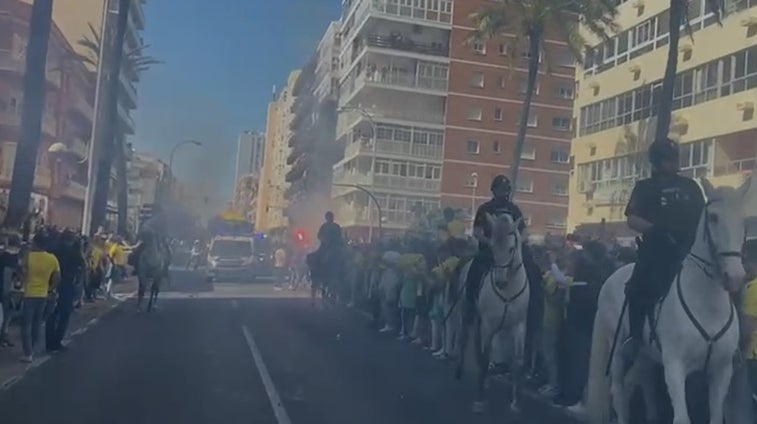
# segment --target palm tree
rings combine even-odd
[[[518,175],[528,124],[530,109],[537,81],[541,53],[547,27],[559,31],[567,42],[571,53],[578,60],[582,59],[587,43],[579,31],[580,24],[597,36],[606,40],[618,28],[613,19],[617,16],[616,0],[576,0],[567,2],[562,0],[494,0],[495,4],[486,7],[471,15],[475,28],[468,42],[478,42],[495,39],[507,42],[508,49],[507,53],[511,61],[525,53],[528,58],[527,86],[520,118],[511,174],[512,185],[516,187]]]
[[[671,121],[673,96],[676,79],[678,59],[679,43],[681,26],[685,25],[690,36],[691,32],[688,21],[688,0],[670,0],[669,19],[669,48],[666,67],[663,79],[660,102],[658,107],[657,116],[657,124],[655,132],[655,140],[666,138],[669,132]],[[725,11],[725,0],[706,0],[709,8],[719,22]]]
[[[26,51],[26,71],[24,77],[24,100],[22,108],[21,135],[17,148],[11,182],[7,213],[4,222],[5,226],[14,228],[19,226],[27,214],[32,191],[41,136],[41,124],[45,107],[45,100],[47,84],[46,75],[48,44],[52,23],[52,16],[53,0],[35,0],[32,7],[29,31],[29,40]]]
[[[143,45],[129,51],[124,52],[122,46],[119,50],[122,61],[114,78],[115,84],[110,83],[109,91],[105,97],[109,112],[116,110],[113,115],[107,115],[104,133],[110,133],[113,137],[106,137],[96,180],[95,201],[93,202],[92,229],[96,229],[104,220],[109,188],[110,172],[115,157],[116,162],[118,194],[117,198],[118,210],[118,233],[123,234],[127,233],[128,187],[128,179],[126,173],[125,141],[126,137],[123,130],[117,122],[117,111],[119,92],[118,79],[121,72],[130,75],[138,75],[152,66],[163,62],[144,54],[149,45]],[[103,43],[103,38],[93,26],[89,24],[91,34],[79,40],[77,44],[88,50],[88,54],[76,56],[81,60],[96,68]],[[126,12],[122,15],[123,0],[119,4],[119,26],[124,16],[128,19],[128,6],[129,0],[126,0]],[[123,37],[118,44],[118,33],[114,44],[123,46]],[[105,47],[112,51],[114,48]]]

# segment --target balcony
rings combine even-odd
[[[380,17],[399,20],[414,23],[414,24],[425,23],[435,26],[446,27],[450,27],[452,22],[453,3],[452,0],[441,0],[433,2],[426,2],[429,7],[400,5],[400,0],[364,0],[355,6],[356,10],[354,16],[354,20],[359,26],[368,15],[376,15]],[[435,7],[431,7],[433,3]]]
[[[131,13],[128,15],[132,17],[134,24],[138,30],[144,30],[145,26],[145,18],[142,4],[143,0],[131,1]]]
[[[384,49],[388,49],[421,54],[431,56],[449,57],[449,47],[443,43],[439,42],[418,42],[408,37],[400,35],[386,35],[372,34],[365,37],[365,46]],[[358,53],[353,58],[353,60],[360,54]]]
[[[757,156],[752,158],[748,158],[731,161],[724,165],[720,166],[715,166],[712,175],[716,177],[721,176],[739,174],[748,174],[757,169]]]
[[[128,76],[123,72],[119,73],[120,84],[122,88],[122,92],[126,94],[123,98],[127,101],[127,105],[131,108],[136,108],[137,94],[134,82],[130,80]]]
[[[75,138],[71,143],[69,147],[70,152],[78,158],[81,159],[86,159],[88,156],[88,147],[86,142],[79,138]]]
[[[86,120],[91,121],[94,119],[94,108],[80,91],[71,96],[72,100],[72,105],[73,109],[83,116]]]
[[[428,94],[442,96],[446,96],[448,87],[447,68],[439,66],[438,69],[446,76],[442,77],[427,76],[433,73],[425,72],[420,72],[410,73],[403,69],[393,69],[384,67],[379,70],[376,65],[369,64],[367,70],[351,78],[343,85],[344,93],[340,101],[341,106],[348,104],[354,95],[364,87],[382,87],[416,92],[422,94]]]
[[[341,225],[346,227],[353,226],[368,226],[372,223],[377,229],[378,225],[378,217],[374,206],[373,215],[369,212],[368,207],[353,205],[344,205],[336,210],[335,214],[338,221]],[[382,206],[382,227],[386,228],[401,229],[410,227],[415,222],[411,212],[392,210],[385,210]]]
[[[443,159],[443,147],[439,145],[425,145],[378,139],[376,146],[376,152],[377,156],[394,156],[401,159],[406,159],[409,157],[426,159],[441,162]],[[348,144],[345,150],[345,157],[354,157],[360,155],[371,155],[373,152],[372,146],[368,143],[364,143],[359,141]]]
[[[130,115],[128,110],[124,107],[123,103],[119,102],[118,107],[118,115],[123,126],[124,131],[129,135],[133,135],[136,127],[133,119]]]
[[[70,181],[64,190],[63,195],[70,198],[78,200],[83,200],[86,196],[86,186],[83,184],[74,181]]]
[[[23,74],[25,70],[25,57],[23,56],[16,55],[9,51],[0,50],[0,71],[5,71],[10,73]],[[61,74],[60,70],[56,70],[54,65],[52,65],[49,60],[46,72],[47,81],[57,87],[60,87],[61,83]]]
[[[420,191],[427,192],[437,192],[440,190],[441,182],[440,180],[407,177],[395,175],[389,175],[377,174],[375,177],[375,186],[378,188],[383,188],[393,190],[407,191],[414,192]]]
[[[42,116],[41,128],[43,133],[51,137],[57,137],[57,124],[55,119],[51,114],[47,113]],[[0,112],[0,125],[19,127],[21,126],[21,119],[20,110],[16,113],[12,112]]]

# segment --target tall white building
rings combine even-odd
[[[415,6],[398,7],[396,3],[361,0],[344,0],[341,23],[340,84],[339,113],[336,138],[346,147],[343,159],[334,166],[332,197],[338,206],[337,213],[340,222],[353,236],[364,237],[367,227],[376,221],[375,210],[368,197],[354,185],[366,187],[375,194],[383,213],[383,228],[400,230],[412,224],[415,214],[440,207],[441,176],[445,130],[444,124],[449,75],[449,47],[452,28],[450,1],[415,2]]]
[[[265,134],[255,131],[245,131],[238,137],[238,144],[236,160],[235,177],[235,182],[246,175],[258,175],[262,167],[264,158],[265,138]]]

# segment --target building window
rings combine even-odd
[[[551,153],[551,161],[554,163],[558,163],[565,164],[569,163],[569,153],[563,150],[552,150]]]
[[[471,107],[468,112],[468,120],[477,121],[481,121],[483,117],[483,112],[481,107]]]
[[[521,153],[521,159],[528,160],[535,160],[536,158],[536,151],[534,147],[527,142],[526,142]]]
[[[520,87],[520,93],[523,94],[527,94],[528,85],[527,82],[523,82]],[[539,95],[540,93],[540,84],[537,82],[534,88],[534,95]]]
[[[483,72],[474,72],[471,77],[471,81],[470,83],[471,87],[484,88],[485,77]]]
[[[575,67],[575,58],[571,51],[565,50],[558,55],[557,61],[557,65],[563,67]]]
[[[501,75],[501,76],[498,77],[498,86],[502,89],[504,89],[506,86],[506,77]]]
[[[495,154],[499,154],[502,152],[502,148],[501,143],[500,141],[494,141],[493,144],[493,151]]]
[[[567,182],[565,181],[557,181],[553,183],[552,188],[552,194],[558,196],[568,196],[568,189]]]
[[[552,127],[558,130],[563,131],[569,131],[570,129],[570,118],[562,117],[554,117],[552,120]]]
[[[508,54],[508,47],[506,43],[500,43],[499,46],[499,54],[503,56],[507,56]]]
[[[538,115],[535,113],[531,112],[527,123],[528,127],[534,128],[538,127]]]
[[[486,45],[484,42],[476,41],[477,42],[473,42],[472,46],[473,52],[477,54],[484,55],[486,54]]]
[[[547,223],[546,226],[547,228],[556,229],[562,229],[566,228],[566,220],[564,216],[553,216],[555,215],[548,217]]]
[[[572,100],[574,96],[574,91],[573,87],[569,86],[557,86],[555,95],[559,98]]]
[[[516,183],[516,191],[522,193],[534,193],[534,187],[533,180],[525,176],[520,176]]]
[[[479,142],[475,140],[468,140],[466,149],[467,153],[476,154],[480,153],[479,152]]]
[[[503,112],[501,108],[499,107],[495,107],[494,112],[494,119],[497,121],[502,121],[503,119]]]

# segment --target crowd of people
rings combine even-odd
[[[11,348],[20,341],[23,348],[22,362],[32,363],[35,355],[41,352],[42,331],[44,327],[44,350],[48,352],[59,352],[67,349],[63,343],[72,313],[84,303],[91,303],[102,297],[109,297],[111,284],[121,282],[127,275],[127,265],[130,246],[122,237],[99,232],[90,239],[75,230],[59,228],[52,226],[41,226],[33,231],[28,242],[22,241],[23,237],[14,233],[4,235],[0,251],[0,347]],[[10,324],[20,324],[20,340],[14,340],[9,329]]]
[[[629,226],[641,235],[634,248],[621,246],[612,240],[572,236],[559,242],[540,245],[523,244],[523,262],[530,288],[525,348],[529,378],[543,395],[556,403],[581,412],[584,407],[594,324],[600,290],[606,279],[624,264],[636,263],[633,274],[625,285],[630,325],[629,337],[616,341],[625,364],[632,364],[644,343],[642,336],[644,324],[654,305],[662,300],[695,238],[705,203],[702,190],[694,180],[678,174],[679,157],[677,144],[669,139],[654,142],[649,151],[653,177],[640,181],[634,189],[626,213]],[[353,246],[354,266],[347,266],[346,271],[334,271],[327,260],[338,249],[322,240],[321,249],[309,257],[314,284],[322,284],[313,269],[330,269],[345,278],[331,280],[343,283],[333,291],[353,304],[363,302],[372,312],[374,325],[382,333],[394,334],[400,340],[408,340],[433,352],[433,356],[441,359],[458,357],[462,350],[454,330],[457,318],[465,325],[471,325],[480,278],[492,269],[491,232],[486,221],[507,213],[519,225],[518,231],[525,231],[520,210],[509,198],[511,187],[506,176],[497,176],[492,183],[493,199],[480,207],[473,222],[473,238],[464,234],[465,225],[455,220],[451,211],[445,211],[445,222],[439,224],[437,236],[414,236],[410,231],[403,239]],[[739,310],[742,340],[741,347],[751,380],[752,391],[757,394],[757,240],[749,240],[744,243],[742,256],[747,279],[740,293],[732,293]],[[493,356],[492,372],[508,372],[507,340],[496,340],[494,348],[502,353]],[[470,262],[470,268],[463,272],[461,267]],[[334,225],[328,218],[324,227]]]

